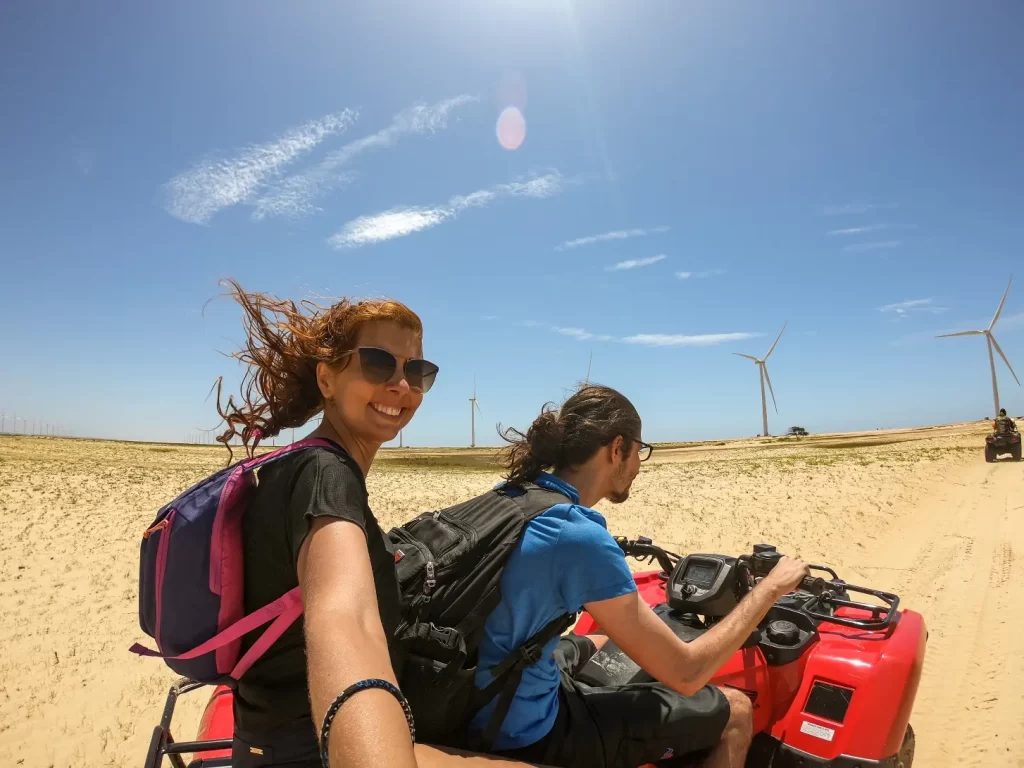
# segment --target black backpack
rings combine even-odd
[[[490,751],[509,709],[525,668],[540,660],[540,652],[547,643],[573,625],[577,615],[569,614],[556,618],[493,669],[493,681],[482,691],[474,686],[478,646],[486,619],[501,601],[500,580],[505,566],[528,521],[555,505],[569,501],[564,495],[527,482],[521,487],[502,486],[453,507],[423,514],[388,533],[395,552],[397,574],[401,593],[403,618],[396,635],[406,657],[398,679],[414,713],[418,742]],[[466,729],[474,715],[500,693],[499,701],[483,735],[471,739]]]

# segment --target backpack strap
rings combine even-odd
[[[572,503],[569,498],[561,493],[543,488],[532,483],[525,483],[521,489],[525,492],[512,496],[499,487],[496,492],[514,502],[521,508],[524,518],[524,525],[557,504]],[[496,586],[489,594],[485,595],[477,605],[455,626],[462,638],[471,638],[481,629],[491,613],[500,604],[500,593]]]
[[[524,492],[514,495],[509,494],[504,486],[496,489],[498,493],[516,502],[522,509],[527,522],[538,516],[557,504],[572,503],[571,499],[563,493],[545,488],[530,482],[524,482],[520,488]]]
[[[265,652],[302,613],[302,602],[300,588],[296,587],[276,600],[251,613],[233,624],[218,634],[192,649],[177,655],[172,655],[149,649],[139,644],[134,644],[129,650],[138,655],[174,660],[187,660],[196,658],[222,647],[239,639],[244,635],[274,619],[273,623],[260,638],[237,663],[230,674],[232,678],[237,679]]]
[[[524,672],[526,668],[540,661],[544,646],[573,625],[576,619],[576,614],[565,614],[555,618],[515,651],[509,655],[492,670],[492,681],[476,695],[473,707],[475,713],[486,705],[500,692],[501,694],[494,711],[482,736],[475,740],[484,751],[492,750],[497,737],[510,709]]]

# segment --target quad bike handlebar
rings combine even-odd
[[[802,611],[812,618],[857,629],[870,630],[884,629],[891,624],[899,605],[899,597],[893,593],[852,585],[839,578],[835,571],[828,566],[808,564],[809,570],[829,573],[831,579],[815,576],[804,577],[800,585],[800,590],[813,595],[802,607]],[[756,580],[767,576],[783,556],[773,545],[758,544],[754,546],[752,555],[740,555],[739,561],[747,564]],[[835,615],[834,608],[845,607],[870,612],[870,618],[855,618]],[[850,591],[871,596],[882,601],[882,605],[849,600]]]
[[[897,594],[848,584],[829,566],[808,563],[809,570],[826,574],[831,578],[809,575],[801,581],[798,590],[811,596],[801,606],[802,612],[816,620],[863,630],[879,630],[887,628],[896,617],[900,601]],[[741,555],[735,559],[737,575],[736,580],[743,594],[753,589],[757,582],[767,576],[783,556],[773,545],[760,544],[753,546],[753,553]],[[656,545],[649,537],[641,536],[634,539],[618,536],[616,542],[625,555],[650,562],[658,561],[663,577],[667,580],[685,558]],[[836,608],[848,608],[868,612],[870,616],[862,618],[836,615]],[[881,601],[882,605],[851,600],[849,592],[871,596]]]
[[[671,573],[682,559],[680,555],[668,551],[655,544],[649,537],[641,536],[632,540],[622,536],[618,536],[614,539],[626,556],[631,556],[643,561],[652,562],[657,561],[666,576]]]

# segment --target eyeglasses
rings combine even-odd
[[[653,446],[637,439],[639,447],[638,455],[641,462],[648,460],[651,456],[653,452]]]
[[[342,354],[342,358],[355,353],[359,355],[361,372],[365,380],[373,384],[382,384],[391,380],[398,368],[398,358],[389,351],[374,347],[359,347]],[[412,390],[425,393],[433,386],[439,367],[433,363],[423,359],[413,358],[406,360],[403,366],[404,377]]]

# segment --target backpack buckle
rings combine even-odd
[[[447,650],[451,650],[458,647],[459,634],[455,628],[448,627],[442,628],[437,627],[434,623],[430,623],[429,628],[429,635],[430,639],[439,643]]]
[[[543,648],[535,643],[530,643],[520,648],[518,652],[521,663],[525,662],[525,666],[531,666],[537,663],[541,660]]]

